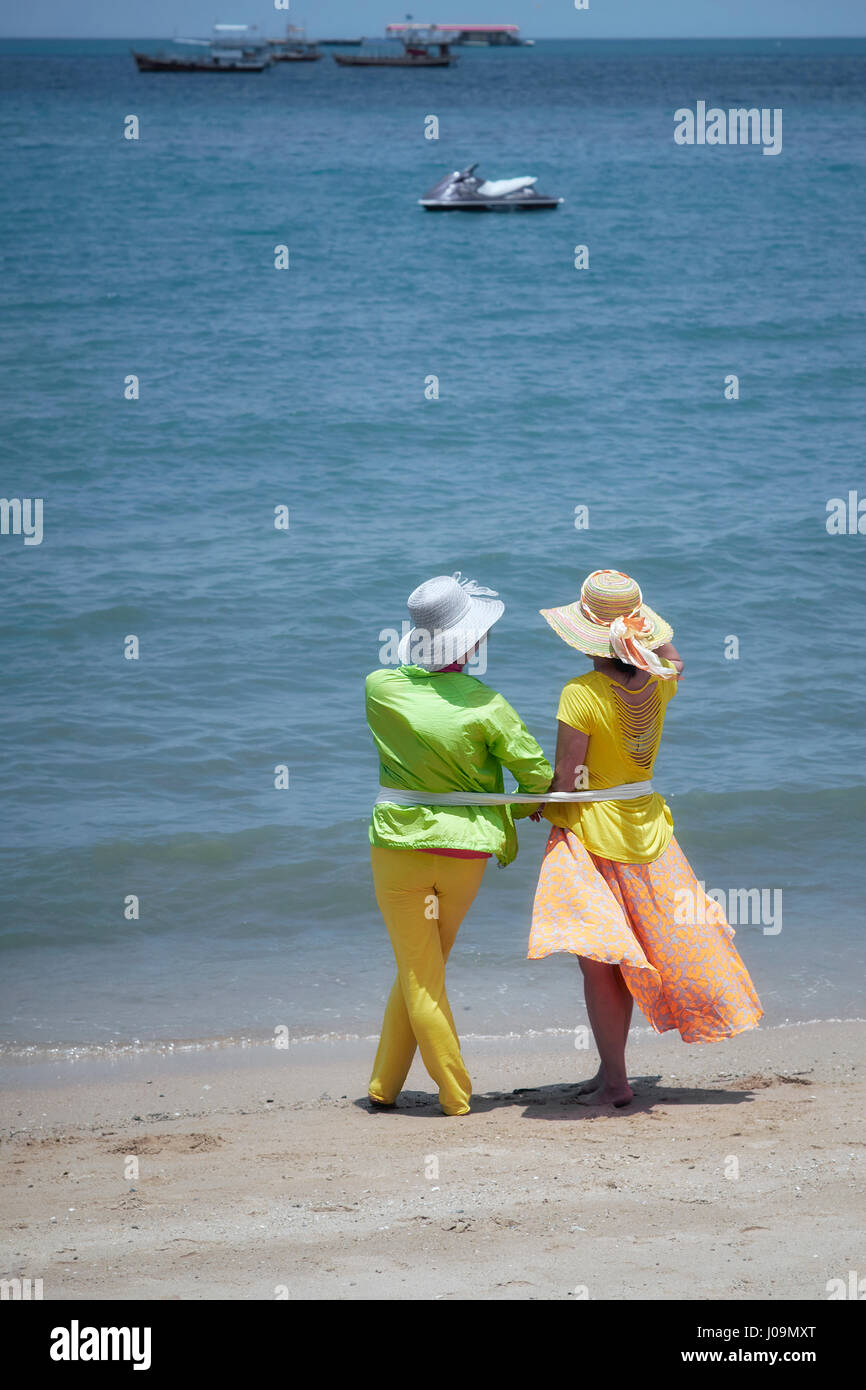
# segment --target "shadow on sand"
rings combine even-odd
[[[524,1117],[551,1120],[576,1120],[604,1115],[617,1118],[650,1111],[659,1106],[682,1105],[733,1105],[751,1101],[755,1090],[770,1084],[769,1079],[753,1078],[751,1083],[739,1083],[736,1089],[680,1086],[662,1082],[659,1074],[629,1078],[635,1094],[633,1101],[623,1108],[582,1103],[577,1083],[535,1087],[522,1087],[514,1090],[473,1095],[470,1114],[482,1114],[512,1106],[523,1106]],[[425,1117],[443,1116],[435,1094],[404,1090],[393,1109],[372,1109],[366,1097],[356,1099],[355,1105],[376,1115],[395,1115]]]

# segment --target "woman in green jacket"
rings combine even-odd
[[[369,827],[375,892],[394,950],[398,973],[387,1006],[368,1094],[373,1107],[393,1107],[418,1048],[448,1116],[468,1113],[472,1089],[445,989],[445,965],[458,930],[478,890],[488,860],[494,853],[502,865],[511,862],[518,851],[513,817],[530,814],[533,808],[485,805],[428,806],[390,801],[382,790]],[[413,627],[400,642],[398,667],[377,669],[366,678],[366,717],[379,754],[381,787],[400,793],[502,793],[504,766],[514,775],[519,791],[538,796],[549,789],[553,769],[508,701],[462,669],[505,609],[495,593],[457,575],[436,577],[419,586],[407,600]]]

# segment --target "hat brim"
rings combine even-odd
[[[468,611],[455,627],[431,632],[414,627],[401,638],[398,647],[398,662],[402,665],[408,664],[432,671],[454,663],[466,655],[487,633],[506,610],[502,600],[473,597]]]
[[[570,646],[588,655],[602,657],[616,656],[611,648],[607,629],[600,627],[585,617],[578,601],[569,605],[539,611],[556,634]],[[640,638],[642,645],[652,650],[670,641],[673,636],[673,628],[645,603],[640,606],[640,614],[652,624],[652,635]]]

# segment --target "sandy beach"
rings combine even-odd
[[[44,1299],[588,1299],[826,1300],[828,1282],[866,1268],[863,1240],[864,1022],[830,1022],[756,1030],[719,1045],[686,1047],[676,1036],[639,1032],[629,1051],[637,1099],[629,1110],[604,1112],[575,1104],[575,1083],[590,1073],[594,1053],[576,1052],[572,1035],[465,1040],[464,1050],[476,1089],[470,1116],[445,1118],[417,1061],[397,1111],[370,1113],[363,1098],[373,1044],[366,1040],[151,1054],[120,1060],[7,1065],[2,1108],[2,1176],[6,1215],[1,1277],[42,1278]]]

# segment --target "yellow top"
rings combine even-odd
[[[593,790],[649,779],[659,747],[667,704],[677,691],[677,681],[648,676],[647,685],[629,695],[642,694],[640,702],[629,702],[623,686],[598,670],[594,670],[565,684],[557,713],[559,720],[589,735],[586,768],[588,777],[575,788]],[[629,801],[547,805],[545,816],[552,824],[572,830],[590,852],[617,862],[638,863],[652,862],[666,850],[673,833],[673,818],[661,794],[653,793]]]

